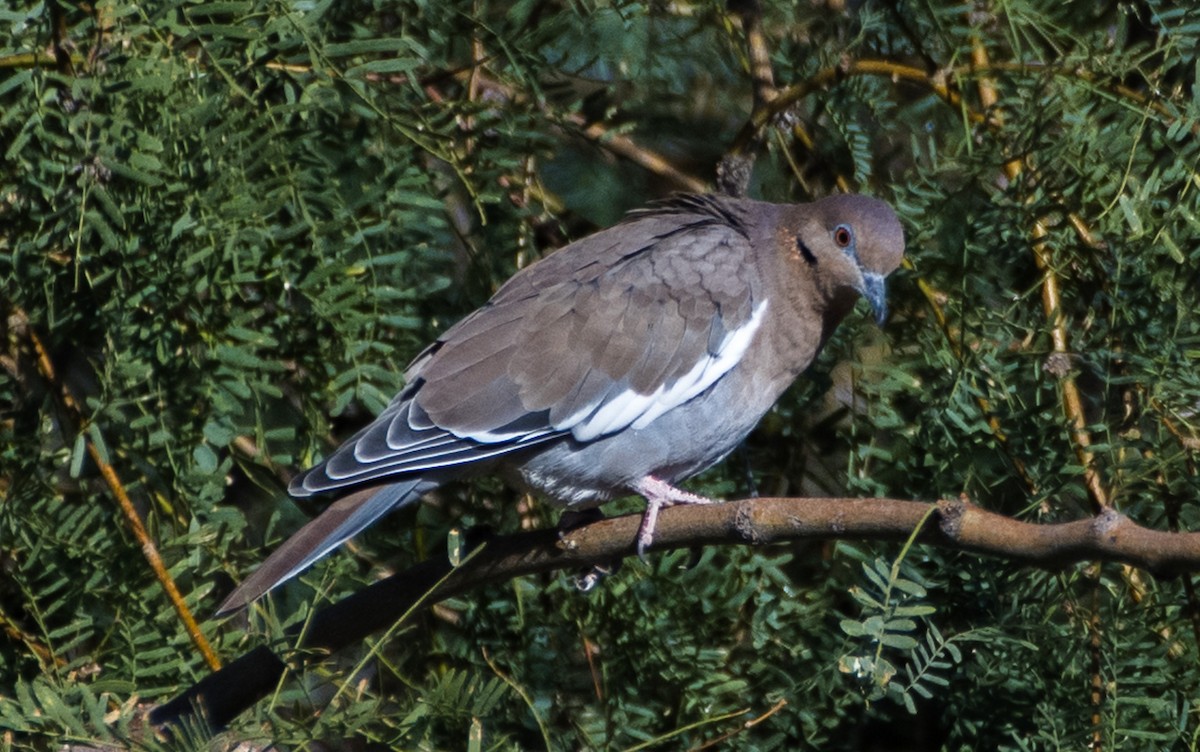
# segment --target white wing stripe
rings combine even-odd
[[[611,397],[596,408],[591,415],[572,424],[577,415],[553,427],[557,430],[570,430],[577,441],[589,441],[628,426],[641,430],[663,414],[687,402],[706,390],[738,363],[749,346],[765,315],[766,300],[756,305],[749,321],[726,335],[716,354],[701,359],[694,367],[668,387],[664,384],[647,396],[628,389]]]

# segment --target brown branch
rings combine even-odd
[[[582,135],[608,151],[640,166],[652,173],[671,182],[679,190],[701,193],[707,192],[709,187],[707,183],[680,170],[657,153],[639,145],[627,136],[613,132],[601,123],[586,124],[583,116],[576,112],[566,116],[566,120],[579,128]]]
[[[1068,367],[1058,374],[1062,396],[1062,409],[1072,429],[1072,446],[1083,469],[1084,480],[1094,512],[1098,513],[1110,505],[1109,495],[1101,479],[1091,447],[1091,440],[1079,390],[1071,371]],[[1035,221],[1030,234],[1035,263],[1043,275],[1042,292],[1043,310],[1050,324],[1053,353],[1066,357],[1070,352],[1066,318],[1063,314],[1059,280],[1047,241],[1048,233],[1045,222],[1040,219]],[[985,112],[989,113],[988,123],[995,131],[1003,128],[1003,113],[997,109],[998,95],[988,76],[981,75],[977,83],[980,100]],[[990,68],[986,48],[977,37],[972,44],[972,65],[978,71]],[[1028,166],[1022,158],[1013,158],[1004,163],[1004,173],[1014,185]],[[1076,228],[1086,228],[1081,219]]]
[[[1191,574],[1184,574],[1181,579],[1187,605],[1185,609],[1185,614],[1189,621],[1192,631],[1192,635],[1196,645],[1200,645],[1200,603]],[[1168,529],[1172,531],[1180,531],[1179,514],[1183,506],[1184,500],[1177,494],[1172,492],[1164,477],[1160,474],[1156,481],[1165,500],[1164,509],[1166,515]]]
[[[1092,711],[1090,721],[1092,732],[1092,738],[1089,748],[1092,752],[1102,752],[1103,746],[1102,728],[1104,689],[1102,669],[1102,624],[1100,614],[1100,597],[1101,585],[1099,572],[1097,567],[1091,584],[1092,590],[1091,608],[1087,621],[1087,630],[1089,634],[1088,647],[1090,662],[1090,681],[1089,702]]]
[[[740,154],[758,138],[758,133],[781,114],[815,91],[822,90],[853,76],[881,76],[918,85],[928,89],[953,107],[963,109],[964,114],[971,122],[984,123],[987,118],[972,108],[966,107],[958,90],[947,84],[947,80],[983,76],[993,72],[1050,74],[1058,77],[1077,78],[1093,86],[1104,88],[1113,95],[1150,109],[1168,125],[1178,122],[1179,117],[1158,100],[1120,84],[1105,85],[1099,76],[1077,67],[1069,68],[1042,63],[998,63],[974,61],[934,75],[921,68],[878,59],[860,59],[818,71],[810,78],[781,90],[762,110],[754,113],[736,137],[730,155]],[[1200,134],[1200,124],[1188,129],[1194,134]]]
[[[100,430],[94,425],[87,428],[80,405],[66,384],[60,380],[48,352],[37,333],[30,325],[25,332],[34,350],[39,370],[46,382],[53,386],[62,406],[84,436],[86,449],[117,502],[142,550],[143,555],[163,588],[190,637],[210,667],[215,670],[220,668],[220,660],[202,632],[195,618],[158,553],[157,547],[145,527],[134,505],[118,475],[92,435]],[[13,311],[24,318],[24,314],[13,305]]]
[[[1095,468],[1095,459],[1090,450],[1091,439],[1087,429],[1078,388],[1069,368],[1064,368],[1057,376],[1060,384],[1063,411],[1072,427],[1072,446],[1083,468],[1085,485],[1088,489],[1094,513],[1099,514],[1109,508],[1108,497]],[[1042,296],[1044,313],[1050,325],[1054,353],[1062,358],[1069,352],[1066,318],[1062,311],[1058,277],[1051,260],[1051,253],[1046,238],[1048,234],[1044,220],[1038,219],[1034,223],[1030,234],[1035,263],[1042,275]],[[1089,654],[1091,658],[1091,683],[1089,700],[1091,707],[1092,751],[1102,751],[1101,724],[1103,678],[1101,672],[1101,621],[1099,611],[1099,576],[1097,571],[1096,580],[1092,585],[1092,608],[1087,622]],[[1003,129],[1003,113],[997,106],[999,98],[990,78],[985,75],[978,78],[977,85],[981,105],[989,115],[988,124],[994,133]],[[989,65],[988,53],[981,40],[976,36],[972,41],[971,65],[977,69],[986,69]],[[1024,158],[1013,158],[1004,163],[1003,170],[1010,183],[1014,185],[1028,166]],[[1078,231],[1086,228],[1081,219],[1072,223]]]
[[[841,539],[906,541],[920,525],[917,541],[944,548],[989,555],[1033,566],[1057,568],[1085,560],[1120,561],[1162,574],[1200,570],[1200,533],[1174,533],[1145,529],[1110,507],[1093,518],[1042,526],[994,514],[961,500],[936,502],[934,515],[928,503],[891,499],[844,499],[760,498],[703,506],[675,507],[662,511],[651,551],[687,549],[703,545],[764,545],[805,540]],[[391,626],[404,615],[483,586],[523,576],[560,570],[583,571],[605,566],[632,555],[641,517],[640,513],[593,522],[567,531],[538,530],[490,538],[457,568],[445,560],[427,561],[376,583],[313,615],[297,648],[305,653],[335,651]],[[217,729],[273,690],[288,665],[267,647],[260,647],[228,664],[151,713],[151,722],[170,725],[193,712],[193,703],[202,703],[209,724]]]
[[[35,53],[22,53],[0,56],[0,69],[46,67],[54,65],[56,61],[54,56],[45,52],[37,52]],[[73,63],[82,61],[82,56],[73,56]]]
[[[769,709],[755,718],[746,721],[733,730],[693,748],[691,752],[699,752],[703,750],[719,748],[727,741],[735,736],[760,724],[783,709],[788,704],[786,699],[781,698]]]
[[[748,190],[757,150],[762,146],[765,125],[783,111],[771,108],[770,104],[778,95],[770,59],[770,53],[762,23],[762,8],[760,0],[728,0],[729,12],[739,18],[745,36],[747,69],[751,77],[753,97],[753,104],[749,122],[763,122],[763,127],[756,128],[739,148],[731,148],[716,165],[716,180],[718,189],[727,196],[744,197]],[[775,115],[763,115],[773,111]]]
[[[746,41],[748,65],[753,85],[755,109],[759,108],[775,97],[776,90],[770,56],[762,21],[762,8],[760,0],[731,0],[728,4],[729,10],[740,18]]]
[[[840,66],[822,69],[808,79],[781,90],[762,107],[754,111],[735,139],[725,159],[742,157],[761,137],[761,133],[765,127],[812,92],[824,89],[847,78],[862,75],[885,76],[897,81],[903,80],[923,85],[954,106],[961,104],[961,97],[938,77],[931,76],[920,68],[899,64],[887,60],[859,59]],[[977,113],[968,111],[968,116],[975,121],[981,120]]]
[[[67,665],[67,659],[58,655],[48,646],[42,642],[34,635],[26,631],[8,616],[3,609],[0,609],[0,628],[8,639],[24,645],[38,660],[42,665],[43,671],[48,671],[51,667],[60,668]]]
[[[706,182],[682,171],[659,154],[638,144],[632,139],[598,122],[589,122],[580,112],[561,113],[543,104],[541,110],[549,119],[572,126],[584,137],[617,156],[625,159],[670,182],[676,190],[701,193],[707,192],[709,187]],[[528,96],[514,87],[489,75],[479,66],[473,66],[469,69],[455,73],[454,77],[475,90],[487,89],[500,95],[504,100],[521,101]]]

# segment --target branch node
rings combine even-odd
[[[1125,516],[1111,507],[1104,507],[1092,518],[1091,527],[1092,533],[1096,540],[1103,545],[1112,545],[1117,543],[1119,529],[1126,520]]]
[[[938,526],[941,533],[951,540],[958,540],[962,534],[963,519],[971,506],[965,495],[955,500],[944,499],[936,502],[939,518]]]
[[[747,148],[747,152],[728,154],[719,161],[716,168],[718,190],[725,195],[736,197],[744,197],[747,193],[753,169],[754,157],[752,149],[756,147]]]
[[[762,542],[762,537],[753,517],[752,504],[739,504],[736,509],[733,521],[734,529],[741,539],[752,545],[758,545]]]
[[[555,546],[558,550],[566,552],[572,552],[578,550],[579,546],[578,542],[572,537],[568,533],[564,532],[555,543]]]

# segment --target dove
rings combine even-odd
[[[589,510],[621,496],[641,495],[647,504],[635,546],[641,555],[652,542],[658,513],[664,506],[711,502],[677,485],[726,458],[806,367],[860,298],[866,298],[881,325],[886,317],[885,278],[900,265],[906,244],[901,224],[887,203],[863,195],[838,195],[803,204],[782,204],[713,195],[682,194],[631,212],[619,223],[570,244],[517,272],[481,307],[444,332],[408,365],[404,387],[375,420],[290,483],[289,493],[296,497],[328,495],[336,500],[277,549],[223,602],[217,614],[234,612],[295,575],[392,510],[414,502],[446,482],[483,473],[498,473],[516,485],[570,510]]]

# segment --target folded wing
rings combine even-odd
[[[702,393],[738,363],[764,316],[766,301],[755,299],[751,282],[755,271],[746,230],[719,198],[686,196],[636,214],[623,223],[564,248],[513,277],[486,305],[450,329],[409,366],[409,385],[374,422],[347,442],[322,464],[297,477],[290,490],[295,496],[323,493],[477,462],[567,436],[586,443],[627,428],[644,428],[657,417]]]

